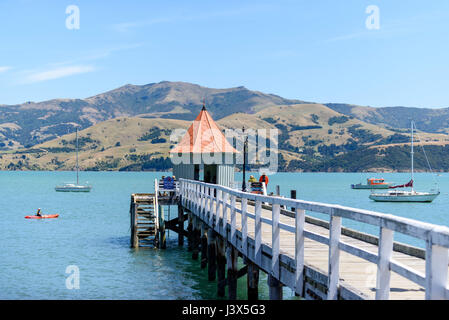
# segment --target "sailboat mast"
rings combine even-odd
[[[412,186],[411,188],[413,192],[413,188],[414,172],[414,137],[413,133],[414,129],[414,123],[415,122],[411,121],[411,174]]]
[[[79,172],[78,161],[78,129],[76,129],[76,169],[77,185],[79,184],[78,170]]]

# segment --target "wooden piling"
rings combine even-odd
[[[208,229],[205,223],[201,223],[201,267],[202,269],[206,268],[208,260],[207,254],[208,252],[208,241],[207,237],[208,233]]]
[[[237,298],[237,282],[238,264],[237,266],[238,260],[238,253],[236,249],[231,245],[229,245],[227,249],[227,278],[228,292],[228,296],[229,300],[236,300]]]
[[[193,231],[193,215],[190,211],[188,214],[188,224],[187,228],[188,238],[188,250],[190,253],[193,249],[193,236],[194,238]]]
[[[159,231],[158,229],[159,235],[159,248],[164,249],[166,249],[166,234],[164,216],[164,211],[162,206],[160,205],[158,205],[159,215]]]
[[[135,205],[133,197],[132,198],[132,202],[130,210],[131,224],[131,247],[133,248],[137,248],[138,246],[137,224],[137,206]]]
[[[292,199],[296,199],[297,195],[296,190],[291,190],[290,193],[290,198]],[[293,212],[295,212],[296,208],[294,207],[292,207],[291,210]]]
[[[217,249],[216,246],[216,234],[215,232],[211,227],[208,231],[207,240],[208,250],[207,254],[208,262],[207,261],[208,269],[208,280],[213,282],[216,278],[217,271],[216,254]]]
[[[259,298],[258,293],[259,273],[259,269],[254,263],[250,262],[248,262],[247,285],[247,292],[248,300],[258,300]]]
[[[194,260],[198,260],[199,254],[199,249],[201,233],[200,228],[198,221],[198,218],[194,216],[193,219],[193,227],[192,244],[193,242],[192,249],[192,259]]]
[[[270,274],[269,273],[267,280],[267,281],[269,288],[269,299],[272,300],[282,300],[283,296],[282,283],[281,285],[280,281]]]
[[[181,246],[181,248],[184,244],[184,236],[182,232],[181,232],[184,228],[184,217],[183,210],[181,205],[178,205],[178,230],[179,228],[178,237],[178,246]]]
[[[217,243],[217,293],[218,297],[223,297],[225,296],[226,278],[226,255],[225,242],[222,237],[217,237],[216,241]]]

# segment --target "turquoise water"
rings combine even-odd
[[[134,250],[129,247],[129,202],[131,193],[152,192],[154,177],[160,177],[164,173],[140,172],[81,172],[81,180],[93,184],[93,190],[89,193],[56,193],[53,187],[62,182],[73,181],[74,172],[0,172],[0,206],[2,213],[0,224],[0,289],[0,299],[216,299],[216,282],[207,282],[207,269],[201,269],[198,261],[193,261],[186,248],[177,248],[177,233],[169,232],[167,250]],[[281,186],[281,194],[288,196],[291,189],[296,189],[299,199],[339,204],[383,212],[449,226],[448,204],[449,174],[443,174],[438,177],[442,193],[432,204],[401,204],[375,203],[368,199],[369,191],[349,189],[350,184],[360,182],[361,178],[366,179],[367,175],[340,173],[281,173],[270,177],[268,189],[274,192],[277,184]],[[76,266],[79,271],[79,289],[67,289],[66,282],[72,275],[66,272],[67,266]],[[27,220],[23,216],[34,214],[39,206],[45,214],[60,213],[59,219]],[[433,181],[430,175],[416,174],[417,189],[425,189],[432,186]],[[385,179],[399,183],[408,182],[408,174],[382,174]],[[376,234],[377,229],[344,221],[345,225]],[[266,277],[261,273],[260,297],[265,300],[268,296],[265,283]],[[244,277],[239,280],[238,298],[246,298],[245,281]],[[399,236],[399,240],[417,245],[421,244]],[[291,292],[285,290],[285,298],[293,298]],[[174,207],[171,212],[173,218],[177,213]],[[327,218],[322,215],[315,215],[321,218]]]
[[[296,189],[298,199],[336,204],[385,213],[441,225],[449,226],[449,173],[442,173],[435,175],[428,173],[415,173],[414,179],[415,191],[428,191],[433,188],[438,187],[441,193],[432,203],[399,203],[375,202],[369,199],[370,190],[354,190],[350,188],[350,184],[365,183],[368,177],[383,178],[388,182],[392,182],[396,184],[403,184],[410,181],[410,173],[384,173],[380,174],[358,173],[279,173],[270,177],[268,192],[275,192],[276,185],[280,186],[281,195],[290,197],[290,190]],[[361,231],[376,235],[380,232],[378,228],[345,219],[343,219],[343,225]],[[395,232],[395,240],[424,248],[424,242]],[[329,217],[323,214],[309,213],[314,216],[328,221]],[[241,180],[241,174],[236,178]]]
[[[163,173],[138,172],[81,172],[81,181],[87,181],[93,185],[91,193],[56,193],[53,188],[59,183],[73,181],[74,172],[0,172],[0,207],[2,211],[0,222],[0,289],[0,299],[216,299],[216,282],[207,281],[207,269],[201,269],[199,261],[193,261],[187,248],[177,248],[177,234],[169,231],[168,250],[141,249],[137,251],[130,248],[129,206],[131,193],[153,192],[154,177],[160,177]],[[67,266],[76,266],[79,271],[79,289],[68,289],[65,282],[75,274],[66,272]],[[60,213],[59,219],[28,220],[23,217],[35,213],[38,207],[46,214]],[[240,278],[239,288],[246,288],[246,278]],[[238,291],[238,298],[246,298],[246,289]],[[262,287],[261,298],[267,298],[267,291]],[[261,275],[261,281],[267,278]]]

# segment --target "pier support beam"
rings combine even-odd
[[[178,246],[181,246],[181,248],[184,244],[184,236],[182,232],[180,231],[184,229],[184,217],[183,210],[181,205],[178,205],[178,226],[179,230],[178,235]]]
[[[201,223],[201,267],[202,269],[206,268],[208,260],[207,254],[208,252],[208,238],[207,240],[208,233],[208,229],[205,223]]]
[[[226,255],[225,242],[221,237],[217,237],[216,241],[217,243],[217,293],[218,297],[224,297],[225,295],[225,290],[226,282],[225,284],[226,270]]]
[[[159,248],[162,249],[166,249],[166,233],[165,228],[164,211],[162,206],[160,205],[158,206],[159,214],[159,237],[160,235],[159,242]]]
[[[237,283],[238,265],[237,267],[238,259],[238,253],[236,249],[232,246],[230,245],[227,249],[227,269],[228,267],[227,273],[228,295],[229,300],[236,300],[237,298]]]
[[[193,232],[192,239],[193,237],[192,258],[194,260],[198,260],[199,256],[199,248],[200,242],[201,232],[198,220],[198,218],[194,217],[193,218]]]
[[[258,300],[259,298],[258,293],[259,273],[259,269],[254,263],[250,262],[248,262],[247,286],[247,290],[248,300]]]
[[[217,258],[216,251],[217,251],[216,244],[216,234],[215,232],[211,227],[208,231],[207,240],[208,252],[207,256],[208,260],[208,280],[213,282],[216,278],[217,272],[217,266],[216,262]]]
[[[270,274],[269,273],[267,280],[267,281],[269,288],[269,299],[272,300],[282,300],[283,298],[283,294],[282,285],[279,280],[274,277]]]
[[[187,229],[188,237],[188,250],[190,253],[193,249],[193,215],[190,211],[188,214],[188,225]]]
[[[137,225],[137,207],[134,202],[134,198],[132,196],[131,202],[132,202],[130,210],[131,222],[131,247],[134,248],[138,248],[138,244]]]
[[[292,199],[296,199],[297,195],[297,191],[295,190],[291,190],[290,193],[290,198]],[[292,207],[291,210],[292,212],[296,212],[296,208],[294,207]]]

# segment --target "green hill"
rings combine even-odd
[[[407,170],[409,162],[405,151],[400,158],[395,150],[407,150],[410,136],[361,121],[351,116],[345,116],[321,104],[303,104],[271,106],[254,113],[235,113],[216,121],[221,128],[241,129],[243,125],[248,129],[278,129],[279,171],[343,171],[366,170],[377,168],[384,170]],[[170,135],[174,129],[187,129],[192,121],[158,118],[120,117],[99,123],[79,132],[79,142],[80,148],[79,157],[80,165],[83,170],[165,170],[170,168],[169,151],[174,144],[170,140]],[[1,170],[73,170],[75,163],[75,134],[72,133],[26,149],[5,151],[1,155]],[[421,143],[435,146],[437,156],[445,155],[449,138],[445,135],[420,132]],[[442,162],[432,158],[437,167],[445,168]]]
[[[381,126],[392,129],[409,129],[411,120],[415,121],[417,128],[423,131],[433,133],[449,133],[449,108],[436,109],[424,108],[398,107],[389,107],[379,108],[367,107],[345,104],[325,104],[330,108],[345,115],[354,117],[365,122]]]

